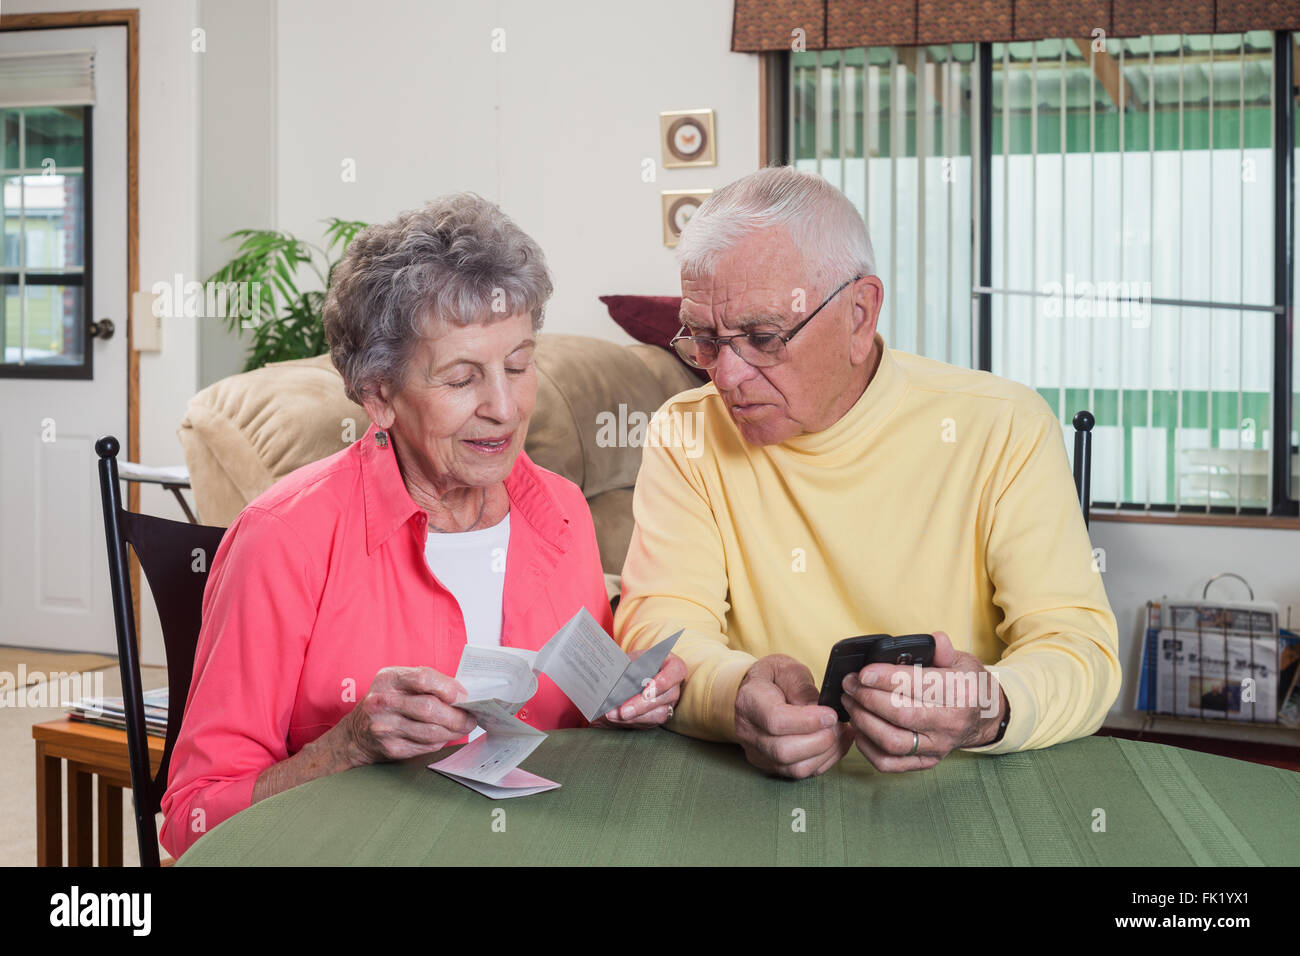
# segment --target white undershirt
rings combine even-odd
[[[427,535],[425,552],[426,560],[435,577],[450,591],[462,610],[468,645],[499,647],[501,642],[504,575],[509,535],[509,512],[496,526],[473,531],[453,533],[431,532]],[[484,732],[479,725],[467,737],[471,742]]]
[[[425,552],[426,560],[433,574],[452,594],[460,606],[465,621],[467,644],[499,648],[501,642],[503,594],[506,558],[509,536],[509,512],[497,525],[484,529],[455,533],[430,532],[427,536]]]

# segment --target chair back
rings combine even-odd
[[[120,447],[117,439],[109,435],[96,442],[100,483],[128,741],[135,819],[142,866],[159,866],[155,817],[166,789],[171,754],[178,736],[191,681],[208,570],[226,529],[187,523],[126,511],[122,506],[116,459]],[[135,551],[152,593],[163,633],[168,675],[168,715],[164,751],[157,775],[151,773],[134,612],[129,581],[126,545]]]
[[[1086,410],[1081,410],[1074,416],[1073,423],[1075,429],[1073,470],[1076,487],[1086,528],[1089,522],[1091,453],[1091,431],[1095,423],[1095,419],[1092,413]]]

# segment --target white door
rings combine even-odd
[[[0,337],[0,641],[3,645],[116,653],[94,444],[101,435],[117,435],[127,458],[127,412],[126,27],[97,27],[0,33],[0,55],[44,51],[93,52],[94,106],[31,106],[0,108],[3,131],[4,254],[0,262]],[[89,322],[107,318],[115,325],[111,338],[91,338]],[[23,57],[5,57],[5,70],[15,70]]]

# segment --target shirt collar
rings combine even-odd
[[[416,518],[425,531],[426,513],[411,497],[401,474],[391,440],[387,432],[372,423],[358,444],[366,527],[366,545],[368,555],[380,547],[400,528]],[[527,522],[542,540],[548,543],[557,554],[568,550],[572,539],[571,521],[542,479],[539,468],[522,450],[505,482],[513,516]]]

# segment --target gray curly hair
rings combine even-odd
[[[461,327],[529,311],[534,331],[541,329],[545,304],[554,289],[541,248],[494,204],[474,193],[447,195],[359,232],[332,273],[322,316],[332,361],[342,375],[349,398],[360,403],[386,385],[393,394],[405,385],[408,361],[429,322],[450,322]]]

